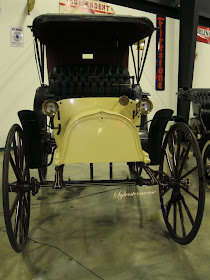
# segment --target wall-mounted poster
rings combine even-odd
[[[112,15],[116,13],[114,11],[110,4],[104,2],[91,0],[64,0],[60,1],[60,13],[75,14],[97,14]]]
[[[164,91],[165,89],[165,39],[166,21],[166,17],[164,16],[157,15],[157,22],[156,45],[156,90],[160,91]]]
[[[24,39],[23,32],[23,28],[21,28],[11,27],[11,46],[14,47],[23,47],[24,45]]]
[[[197,41],[210,44],[210,28],[201,26],[198,26],[197,33]]]

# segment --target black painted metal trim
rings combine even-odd
[[[199,21],[199,0],[181,0],[180,21],[180,33],[179,56],[179,69],[178,88],[183,88],[184,90],[192,87],[193,76],[194,68],[195,55],[197,35],[197,29]],[[188,124],[190,107],[190,102],[181,100],[182,99],[178,98],[177,110],[177,114],[182,116],[185,120]]]
[[[178,19],[179,19],[179,8],[167,6],[152,2],[143,0],[108,0],[106,2],[135,9],[145,11],[151,13],[164,15],[171,18]]]

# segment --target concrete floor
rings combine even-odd
[[[169,237],[160,209],[158,186],[148,187],[124,186],[120,185],[112,187],[102,186],[70,187],[60,190],[54,190],[50,187],[41,189],[38,195],[32,198],[29,239],[23,253],[18,254],[13,251],[8,241],[3,218],[2,200],[0,196],[0,279],[43,280],[47,279],[86,280],[104,279],[109,280],[163,280],[167,279],[172,280],[206,280],[210,279],[210,193],[206,192],[206,206],[203,221],[197,236],[191,244],[184,246],[178,244]],[[89,174],[88,166],[72,166],[65,169],[65,180],[70,175],[72,179],[88,179]],[[115,179],[126,178],[128,171],[126,165],[114,165]],[[116,198],[114,194],[120,192],[136,191],[145,192],[144,196],[124,197],[120,200]],[[95,169],[96,178],[100,178],[101,174],[108,180],[108,165],[97,165]],[[52,166],[48,173],[48,179],[53,179],[54,171]],[[2,165],[2,152],[0,158],[0,165]],[[151,190],[155,191],[149,194]]]

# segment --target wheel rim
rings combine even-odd
[[[197,233],[201,223],[203,214],[205,199],[204,171],[200,151],[195,137],[189,128],[184,124],[175,124],[169,131],[165,138],[162,150],[160,169],[160,197],[161,207],[164,219],[169,232],[173,239],[182,244],[188,244],[193,240]],[[171,154],[167,151],[171,150]]]
[[[19,125],[14,125],[11,129],[8,135],[6,144],[5,148],[3,168],[3,183],[2,187],[3,193],[3,203],[5,223],[9,240],[14,250],[18,252],[22,251],[23,248],[27,239],[28,233],[30,214],[30,177],[28,165],[26,161],[26,155],[25,146],[23,138],[23,134],[22,130]]]

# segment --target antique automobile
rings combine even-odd
[[[112,171],[112,163],[122,162],[128,165],[130,172],[130,177],[122,182],[140,186],[159,185],[160,203],[164,220],[171,237],[180,244],[188,244],[195,238],[201,223],[204,209],[205,195],[204,169],[200,150],[195,136],[185,123],[175,123],[165,135],[165,128],[173,113],[171,109],[163,109],[156,112],[151,122],[149,130],[147,130],[147,115],[152,110],[153,106],[148,94],[141,89],[140,82],[152,35],[155,30],[152,22],[146,18],[119,16],[45,14],[34,19],[31,29],[34,37],[35,57],[37,63],[41,86],[37,89],[34,100],[34,111],[26,110],[17,112],[22,126],[14,124],[10,130],[6,142],[3,167],[3,199],[4,215],[7,233],[11,245],[16,252],[21,252],[27,240],[29,230],[30,210],[30,196],[38,194],[39,188],[50,183],[55,190],[77,182],[63,180],[63,167],[68,164],[90,164],[90,184],[105,182],[94,180],[94,164],[101,163],[109,163],[110,177],[109,182],[120,184],[119,180],[113,180]],[[49,178],[46,182],[47,168],[54,161],[55,167],[55,178]],[[130,76],[128,69],[129,51],[133,62],[135,76]],[[38,169],[40,179],[30,178],[31,169]],[[45,85],[45,54],[47,59],[47,64],[49,84]],[[144,49],[139,48],[143,39]],[[154,164],[157,168],[151,169]]]

